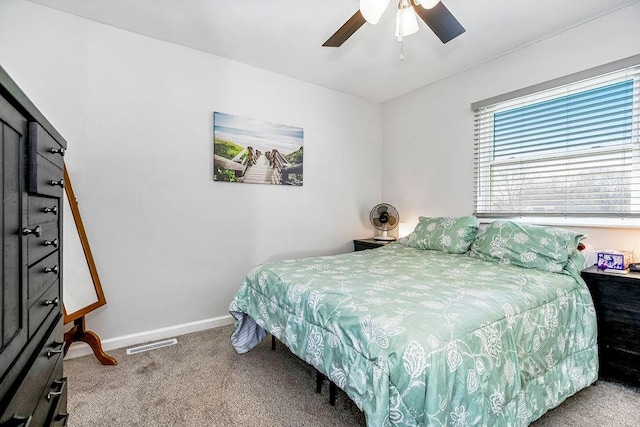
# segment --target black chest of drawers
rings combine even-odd
[[[598,336],[600,367],[600,374],[602,378],[610,378],[635,385],[640,385],[640,274],[636,273],[621,275],[599,271],[592,267],[582,272],[582,276],[587,284],[593,297],[598,323]]]
[[[3,202],[2,206],[3,234],[1,265],[3,276],[0,298],[1,319],[0,338],[0,426],[35,426],[66,425],[68,415],[66,411],[66,380],[63,376],[62,362],[64,347],[61,306],[62,302],[62,226],[63,158],[66,142],[0,67],[0,146],[3,156],[1,168]]]

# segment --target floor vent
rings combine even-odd
[[[132,348],[126,350],[126,353],[129,355],[135,354],[164,347],[165,347],[177,344],[177,339],[173,338],[167,340],[161,341]]]

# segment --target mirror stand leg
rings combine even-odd
[[[117,365],[117,360],[104,352],[101,345],[101,341],[99,337],[95,332],[86,330],[85,325],[85,318],[82,316],[74,321],[74,327],[64,334],[65,347],[64,354],[66,354],[71,344],[78,341],[87,343],[91,348],[95,356],[102,365]]]

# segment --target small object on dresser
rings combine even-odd
[[[386,242],[393,241],[397,238],[388,235],[388,231],[393,230],[399,223],[399,214],[395,207],[387,203],[382,203],[375,206],[370,213],[370,221],[376,230],[382,231],[381,235],[375,236],[372,239]]]
[[[630,263],[629,266],[629,270],[633,272],[640,272],[640,263]]]
[[[630,254],[626,254],[622,252],[614,251],[598,251],[597,256],[597,267],[601,270],[605,270],[610,273],[615,273],[624,274],[628,273],[629,269]]]

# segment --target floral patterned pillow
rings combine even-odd
[[[412,233],[406,237],[399,240],[405,246],[428,250],[436,250],[451,253],[461,254],[467,252],[470,246],[474,240],[478,231],[478,219],[473,216],[455,217],[420,217],[418,224]]]
[[[554,272],[561,272],[567,263],[570,255],[574,253],[583,235],[564,229],[526,224],[503,220],[496,220],[480,230],[469,251],[471,257],[489,261],[516,265],[522,267]]]

